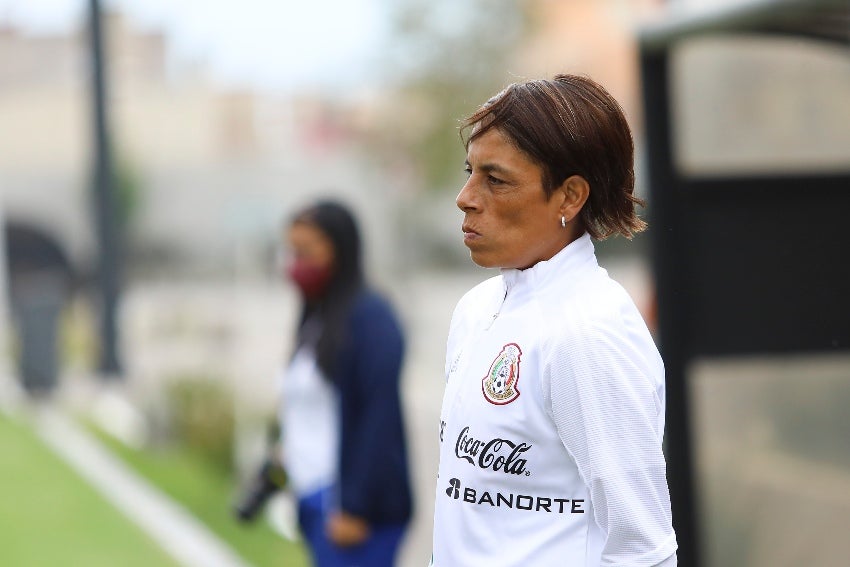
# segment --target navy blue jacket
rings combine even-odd
[[[399,389],[400,375],[404,351],[404,340],[400,326],[390,305],[375,292],[364,290],[354,299],[340,344],[339,353],[332,380],[339,389],[341,405],[341,421],[339,476],[341,505],[343,511],[363,518],[373,524],[396,524],[408,522],[412,513],[412,498],[408,470],[407,452]]]

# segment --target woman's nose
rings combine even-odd
[[[474,210],[478,208],[478,205],[472,181],[474,180],[470,177],[461,189],[456,199],[456,203],[459,209],[465,212]]]

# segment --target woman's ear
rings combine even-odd
[[[560,208],[560,212],[565,218],[567,222],[573,220],[580,212],[589,197],[590,189],[588,182],[582,177],[578,175],[574,175],[567,178],[558,189],[563,195],[563,200]]]

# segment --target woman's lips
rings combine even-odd
[[[480,233],[476,232],[476,231],[469,227],[464,226],[462,229],[464,237],[464,243],[468,243],[477,239],[481,237]]]

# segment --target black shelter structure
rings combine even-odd
[[[743,524],[732,537],[717,498],[749,496],[759,481],[742,480],[742,471],[706,472],[725,456],[758,454],[774,463],[799,449],[812,459],[790,459],[806,475],[820,478],[822,462],[842,484],[843,471],[850,473],[850,446],[836,427],[848,427],[830,401],[850,391],[850,222],[850,0],[747,0],[708,10],[670,10],[668,19],[640,30],[640,50],[654,270],[658,307],[658,336],[667,371],[667,435],[668,476],[681,565],[754,566],[771,563],[758,548],[759,528]],[[714,425],[695,427],[699,415],[703,424],[725,419],[718,407],[736,407],[736,416],[721,443],[699,438]],[[818,401],[794,425],[788,416],[806,407],[792,383],[806,380]],[[711,376],[729,373],[723,389],[695,383],[695,374]],[[825,565],[831,560],[803,556],[772,564]],[[771,478],[783,467],[761,464],[753,477]],[[751,429],[772,441],[740,441],[740,448],[732,448]],[[750,389],[743,367],[760,376],[759,389]],[[773,379],[783,367],[795,369],[797,379]],[[732,360],[721,373],[698,370]],[[706,392],[716,393],[714,406],[698,397]],[[828,370],[808,371],[825,359]],[[835,444],[810,442],[834,436]],[[811,378],[819,372],[830,379]]]
[[[77,277],[68,256],[57,238],[32,224],[17,222],[7,222],[4,227],[5,257],[8,263],[7,270],[9,282],[8,289],[13,321],[17,337],[16,359],[22,385],[30,395],[48,395],[57,387],[59,368],[59,322],[62,311],[69,297]]]

